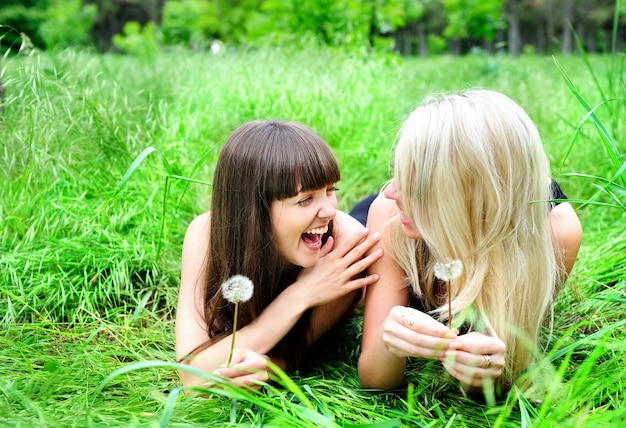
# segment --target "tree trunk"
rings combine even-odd
[[[588,43],[587,52],[590,53],[597,53],[597,39],[596,34],[597,28],[593,28],[588,37]]]
[[[563,7],[563,30],[561,43],[562,45],[562,53],[567,56],[571,55],[572,47],[573,43],[571,30],[570,28],[573,24],[573,8],[574,10],[573,0],[565,0]]]
[[[546,34],[546,44],[549,51],[551,52],[554,44],[555,38],[554,6],[553,1],[555,0],[550,0],[546,3],[545,12]]]
[[[541,54],[545,53],[546,49],[546,38],[545,31],[544,22],[542,22],[540,17],[538,17],[538,24],[536,27],[536,52]]]
[[[409,56],[412,54],[412,50],[411,35],[410,27],[406,27],[408,28],[403,29],[403,54],[407,56]]]
[[[423,21],[419,21],[417,24],[418,47],[419,56],[424,57],[428,54],[427,40],[425,26]]]
[[[521,44],[520,27],[519,16],[516,6],[512,5],[509,12],[508,23],[508,48],[510,56],[514,57],[518,57],[521,52]]]

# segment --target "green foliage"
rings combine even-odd
[[[206,42],[216,38],[232,43],[260,45],[292,43],[305,45],[312,42],[324,45],[362,47],[370,45],[379,33],[389,33],[405,23],[405,19],[419,16],[422,12],[421,6],[406,0],[383,1],[347,0],[338,1],[320,0],[311,0],[303,1],[249,0],[237,2],[198,0],[170,0],[165,4],[163,23],[164,43],[169,44],[181,43],[194,45],[203,44],[191,40]]]
[[[429,34],[427,38],[427,49],[431,54],[436,55],[444,53],[447,49],[447,44],[446,40],[442,37],[438,36],[434,34]]]
[[[470,1],[460,0],[442,0],[448,15],[448,24],[444,31],[444,36],[454,40],[464,39],[469,37],[475,40],[479,40],[483,39],[491,41],[495,39],[496,29],[504,27],[504,4],[503,0],[474,0]]]
[[[272,32],[278,33],[278,38],[283,40],[287,38],[294,39],[301,37],[315,41],[323,45],[363,44],[365,34],[364,27],[369,27],[370,16],[373,10],[368,11],[361,8],[359,2],[354,1],[310,0],[303,1],[293,0],[284,1],[272,0],[267,0],[263,3],[262,10],[267,16],[267,25],[262,31],[252,35],[252,37],[261,38],[269,35],[276,37]]]
[[[46,14],[46,18],[39,30],[42,38],[47,48],[65,48],[75,46],[83,46],[88,45],[91,41],[90,32],[97,14],[97,5],[93,4],[83,5],[82,0],[50,0],[51,2]]]
[[[114,46],[123,53],[147,58],[151,58],[159,51],[160,47],[158,38],[156,25],[151,21],[142,27],[138,22],[130,21],[124,24],[123,33],[114,35],[112,41]]]
[[[256,17],[257,22],[263,24],[255,29],[251,29],[250,38],[255,39],[271,36],[280,40],[303,38],[313,40],[324,45],[362,47],[370,45],[377,34],[392,32],[406,22],[407,12],[411,18],[422,13],[419,7],[407,1],[401,0],[386,1],[346,0],[337,1],[325,0],[309,0],[305,1],[293,0],[285,1],[271,0],[265,0],[262,9],[265,17]]]
[[[22,43],[22,38],[20,34],[23,33],[29,38],[36,47],[43,47],[44,45],[38,30],[45,20],[47,1],[27,1],[23,2],[15,1],[9,1],[7,5],[0,6],[0,30],[7,29],[10,31],[0,31],[2,52],[6,49],[19,50]]]
[[[425,12],[425,3],[431,2],[433,0],[422,0],[418,1],[410,0],[405,0],[403,5],[404,11],[404,23],[411,22],[420,20],[423,16]]]
[[[215,3],[204,0],[185,0],[175,1],[171,0],[166,2],[163,11],[162,26],[162,30],[163,43],[167,45],[175,45],[180,44],[188,46],[201,46],[207,41],[211,40],[219,36],[220,23],[216,12]]]

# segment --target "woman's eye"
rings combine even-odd
[[[312,198],[310,197],[308,197],[298,201],[297,204],[297,205],[301,206],[305,206],[309,204],[312,200]]]

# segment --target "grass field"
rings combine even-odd
[[[312,48],[307,51],[262,50],[229,51],[220,56],[176,51],[142,59],[65,51],[51,55],[38,52],[2,60],[2,78],[7,93],[0,123],[0,426],[335,426],[597,427],[626,425],[626,231],[624,152],[626,92],[623,79],[623,57],[557,57],[584,102],[571,91],[552,57],[517,58],[478,56],[401,59]],[[361,390],[356,371],[360,342],[360,311],[337,334],[338,342],[326,342],[306,367],[253,395],[226,387],[206,397],[194,398],[180,392],[174,361],[173,316],[176,304],[182,235],[193,216],[208,209],[212,168],[221,144],[237,125],[254,118],[296,119],[310,125],[333,147],[342,167],[340,207],[347,210],[360,198],[377,190],[388,177],[391,148],[400,123],[423,97],[428,93],[472,87],[498,89],[518,101],[538,124],[553,166],[553,174],[576,206],[584,228],[584,240],[575,270],[556,302],[553,332],[545,331],[546,360],[540,363],[537,390],[522,394],[515,390],[503,402],[488,407],[468,400],[435,362],[411,361],[404,389],[388,392]],[[598,185],[615,175],[616,181],[597,197]],[[584,103],[598,107],[586,121]],[[132,163],[142,152],[147,155],[140,164]]]

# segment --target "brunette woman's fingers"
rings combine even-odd
[[[223,366],[214,370],[214,374],[228,378],[231,383],[240,387],[255,390],[259,389],[269,380],[268,367],[267,362],[270,358],[265,355],[260,354],[250,349],[240,348],[234,348],[232,363],[230,366]]]
[[[267,373],[263,376],[259,376],[259,372],[245,376],[241,376],[233,379],[233,382],[239,386],[246,387],[254,390],[258,390],[262,388],[266,383],[268,379]]]
[[[246,368],[242,367],[237,368],[231,367],[233,368],[224,368],[216,370],[215,373],[230,379],[230,382],[239,386],[243,386],[258,390],[268,381],[269,377],[267,370],[256,369],[249,367]]]
[[[363,272],[383,255],[383,249],[378,248],[365,257],[360,258],[355,261],[348,267],[346,271],[348,275],[353,276],[357,275],[362,272]]]
[[[348,238],[343,241],[342,244],[337,246],[337,248],[333,249],[333,254],[335,254],[340,258],[344,257],[359,245],[366,241],[369,234],[369,229],[363,227],[359,232],[354,234]]]

